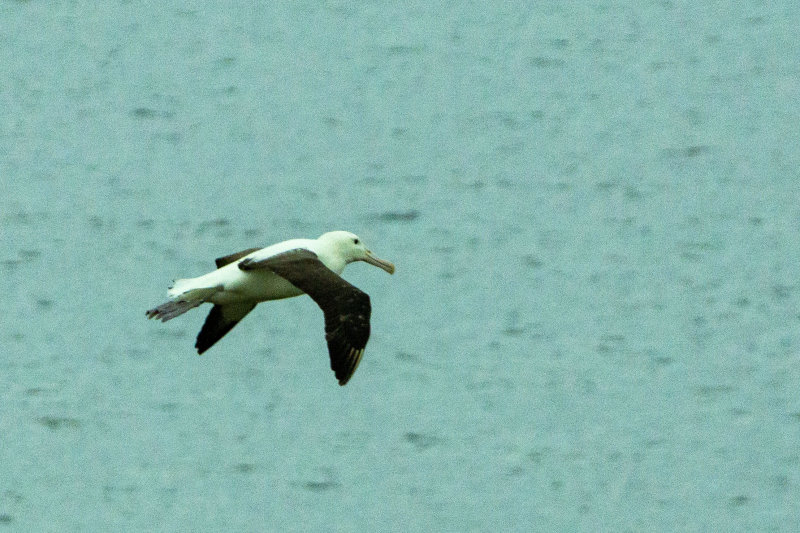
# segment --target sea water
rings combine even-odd
[[[793,531],[800,525],[800,269],[799,8],[795,2],[724,4],[600,0],[588,3],[304,2],[300,3],[7,1],[0,4],[0,289],[0,531]],[[358,262],[343,275],[372,296],[372,335],[360,368],[346,387],[339,387],[329,367],[322,314],[308,297],[263,304],[201,358],[192,349],[207,306],[165,324],[145,320],[144,311],[164,300],[171,279],[205,274],[218,256],[295,237],[315,237],[331,228],[356,231],[376,254],[398,265],[394,277]]]

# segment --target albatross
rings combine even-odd
[[[155,318],[165,322],[207,302],[213,306],[197,338],[195,346],[199,354],[205,352],[225,335],[259,303],[308,294],[324,312],[326,338],[332,368],[340,385],[346,385],[359,364],[369,337],[371,308],[369,296],[340,277],[346,265],[356,261],[363,261],[393,274],[395,269],[393,263],[377,257],[366,247],[358,236],[346,231],[331,231],[315,239],[291,239],[263,248],[252,248],[216,259],[217,269],[199,277],[175,280],[168,291],[169,301],[145,312],[148,319]]]

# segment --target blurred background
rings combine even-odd
[[[796,2],[719,4],[661,1],[451,3],[441,2],[45,2],[0,2],[0,289],[4,306],[0,334],[0,530],[437,531],[788,531],[800,524],[800,312],[798,286],[800,199],[800,8]],[[322,314],[308,297],[261,305],[202,358],[192,348],[207,306],[166,324],[146,321],[144,311],[164,300],[171,279],[204,274],[218,256],[295,237],[314,237],[333,228],[357,232],[377,255],[397,264],[395,276],[355,263],[344,275],[373,298],[372,338],[356,375],[342,389],[329,369]]]

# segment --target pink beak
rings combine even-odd
[[[379,258],[374,255],[371,251],[366,251],[366,257],[362,260],[367,263],[380,268],[384,270],[390,274],[393,274],[395,270],[394,264],[388,261]]]

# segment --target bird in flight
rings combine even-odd
[[[340,385],[345,385],[354,373],[362,357],[369,337],[371,308],[369,296],[340,277],[347,263],[363,261],[394,274],[395,266],[390,262],[376,257],[355,234],[344,231],[331,231],[315,239],[293,239],[274,244],[265,248],[253,248],[216,259],[217,269],[199,277],[176,280],[168,291],[168,301],[146,312],[146,316],[166,322],[206,302],[214,304],[197,338],[195,346],[199,354],[205,352],[225,335],[259,303],[307,294],[317,303],[324,313],[326,338],[332,368]]]

